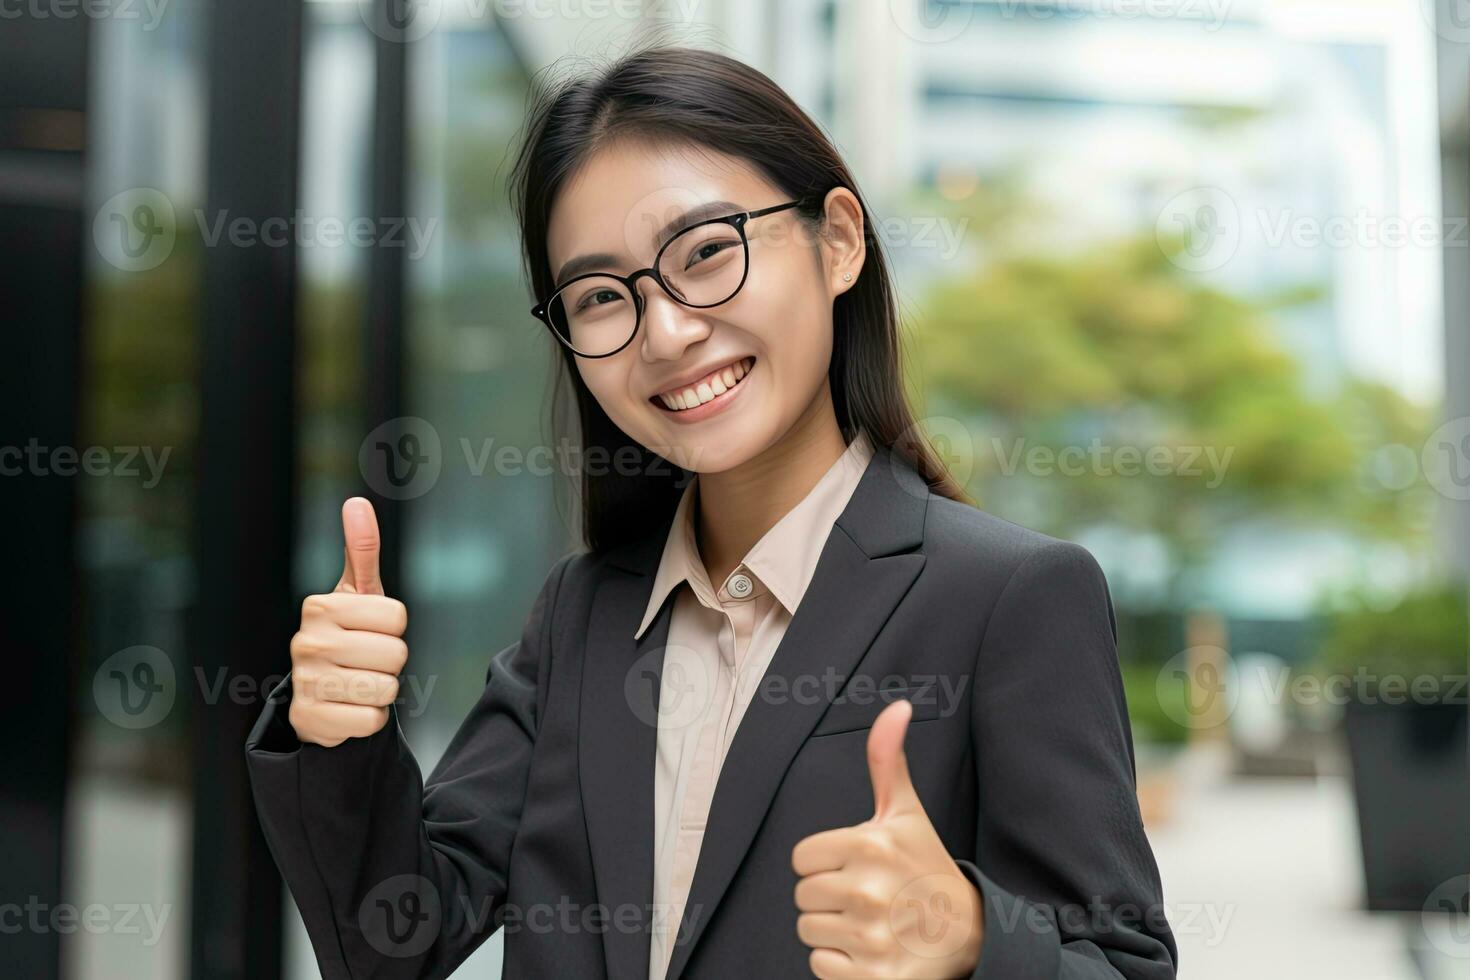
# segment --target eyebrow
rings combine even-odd
[[[747,210],[743,205],[725,200],[716,200],[698,204],[669,221],[652,236],[661,246],[672,236],[690,226],[709,219]],[[588,272],[608,270],[617,266],[619,258],[608,253],[590,253],[575,257],[564,263],[552,280],[558,287],[570,279]]]

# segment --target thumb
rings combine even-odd
[[[874,819],[878,820],[915,810],[923,810],[910,778],[903,743],[913,708],[908,700],[899,700],[885,708],[872,725],[867,743],[867,753],[875,807]]]
[[[342,509],[342,518],[344,537],[344,572],[336,590],[379,595],[384,594],[379,574],[380,533],[372,503],[363,497],[352,497],[345,502]]]

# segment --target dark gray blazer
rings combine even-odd
[[[1111,601],[1103,574],[1088,551],[933,494],[908,463],[881,446],[826,541],[813,577],[723,763],[667,979],[809,977],[808,948],[797,937],[791,850],[804,836],[870,819],[874,805],[865,754],[868,727],[892,695],[916,704],[905,744],[912,779],[939,834],[985,898],[983,953],[973,977],[988,980],[1080,978],[1174,979],[1178,954],[1136,800],[1133,748],[1117,659]],[[329,748],[298,742],[287,720],[291,678],[275,689],[245,745],[257,809],[273,854],[298,905],[324,978],[445,977],[497,928],[505,928],[505,978],[646,980],[651,920],[657,699],[673,601],[639,642],[634,640],[665,542],[661,533],[598,557],[577,551],[553,564],[518,641],[492,657],[483,694],[425,784],[396,718],[375,735]]]

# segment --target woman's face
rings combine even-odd
[[[608,416],[627,435],[656,454],[688,470],[713,473],[732,468],[764,452],[795,427],[832,411],[827,375],[832,353],[833,298],[856,283],[864,257],[861,208],[851,191],[840,187],[827,194],[825,227],[815,231],[791,209],[752,219],[746,226],[750,261],[744,284],[731,300],[701,310],[680,304],[647,275],[637,280],[644,306],[635,339],[610,357],[576,359],[582,379]],[[694,208],[713,202],[730,202],[705,218],[781,205],[791,199],[744,161],[709,150],[620,140],[599,149],[562,189],[553,207],[548,232],[548,255],[555,284],[590,271],[626,274],[652,265],[661,246],[690,221],[681,219]],[[679,259],[694,274],[698,262],[728,260],[717,244]],[[607,258],[569,272],[561,271],[570,262],[592,254]],[[619,303],[615,294],[592,296],[593,304]],[[670,249],[660,267],[670,273]],[[606,305],[593,312],[606,317]]]

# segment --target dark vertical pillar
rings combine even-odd
[[[281,220],[292,222],[297,203],[302,0],[258,0],[252,3],[213,3],[207,43],[208,91],[207,216],[247,220],[256,233],[234,244],[227,233],[205,251],[201,334],[199,462],[195,523],[198,591],[190,622],[191,667],[259,681],[279,671],[298,617],[291,583],[295,468],[294,356],[296,283],[295,234],[278,235]],[[258,698],[226,698],[192,707],[195,801],[190,974],[196,978],[278,978],[281,974],[282,903],[280,879],[257,823],[244,762],[244,740],[261,707]]]
[[[381,229],[371,253],[366,312],[365,410],[368,430],[404,414],[405,247],[405,232],[385,242],[382,232],[388,221],[407,220],[405,172],[407,133],[407,56],[413,42],[401,40],[412,32],[392,29],[394,25],[410,25],[414,13],[412,0],[372,0],[382,7],[377,35],[371,171],[370,208]],[[369,489],[364,492],[372,499],[379,519],[382,544],[381,573],[387,595],[399,595],[402,554],[402,504]]]
[[[32,928],[28,905],[39,903],[42,917],[63,902],[63,838],[79,642],[75,548],[76,478],[56,474],[62,460],[52,452],[77,448],[83,257],[90,230],[83,214],[88,20],[20,17],[7,19],[0,31],[0,289],[7,380],[0,387],[0,513],[6,514],[5,571],[0,580],[0,654],[18,670],[14,696],[0,713],[0,735],[9,749],[0,771],[0,800],[4,800],[5,826],[0,838],[0,902],[20,906],[22,919],[8,921],[3,942],[5,975],[45,978],[59,975],[60,933],[54,928]]]
[[[1457,0],[1437,0],[1426,11],[1437,15],[1439,27],[1437,64],[1440,131],[1442,206],[1448,247],[1443,248],[1445,335],[1445,401],[1441,420],[1462,419],[1470,415],[1470,253],[1464,245],[1465,230],[1455,231],[1470,211],[1470,48],[1459,40],[1456,32],[1464,30],[1465,22]],[[1440,538],[1445,558],[1464,575],[1470,576],[1470,502],[1446,498],[1442,500],[1446,533]]]

